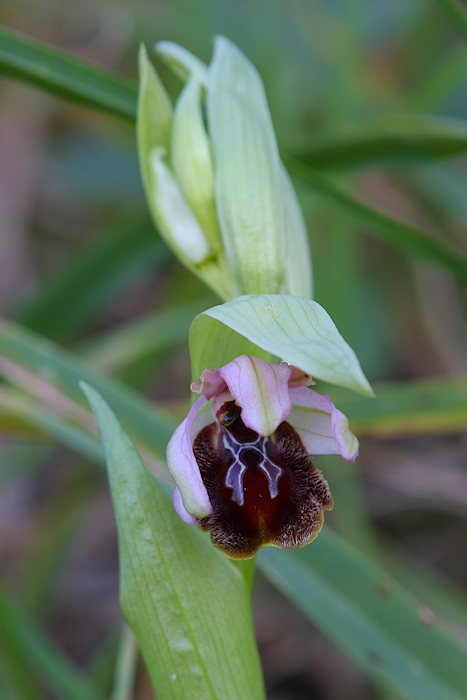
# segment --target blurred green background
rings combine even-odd
[[[436,0],[353,0],[109,1],[86,2],[2,0],[0,23],[136,80],[137,45],[169,38],[209,62],[215,33],[231,38],[257,67],[264,81],[280,148],[323,168],[350,192],[406,222],[466,251],[467,175],[465,158],[407,157],[389,147],[383,157],[320,157],[320,149],[364,119],[421,114],[465,120],[467,105],[467,46]],[[297,178],[296,184],[308,225],[314,263],[315,295],[357,354],[367,376],[395,406],[378,419],[378,409],[368,405],[350,421],[363,444],[355,467],[330,457],[315,460],[330,482],[336,505],[325,521],[419,596],[427,625],[440,616],[463,644],[467,644],[467,432],[467,344],[465,288],[440,266],[404,255],[334,201]],[[167,415],[184,416],[190,372],[186,333],[193,316],[217,300],[175,261],[149,221],[139,175],[133,122],[64,101],[12,79],[0,77],[0,313],[75,351],[96,369],[116,376],[158,402]],[[0,371],[9,381],[0,387],[0,562],[4,587],[0,607],[8,610],[13,592],[28,625],[31,620],[79,667],[86,666],[105,693],[111,686],[120,623],[116,530],[105,474],[60,435],[42,424],[38,404],[25,405],[21,386],[59,414],[77,417],[75,406],[66,406],[46,388],[1,362]],[[354,664],[259,574],[254,599],[256,628],[269,699],[346,700],[398,697]],[[15,646],[0,623],[0,697],[54,697],[8,691]],[[181,83],[151,54],[173,99]],[[140,700],[153,697],[141,663],[134,697]],[[403,380],[421,389],[406,395],[395,391]],[[353,397],[337,390],[332,397],[348,407]],[[436,377],[440,381],[417,384],[415,380]],[[404,414],[413,405],[415,418]]]

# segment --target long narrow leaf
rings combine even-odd
[[[387,382],[375,385],[375,397],[370,403],[348,393],[340,395],[338,389],[332,391],[336,403],[349,419],[353,430],[360,436],[385,437],[449,432],[466,429],[467,425],[467,378],[456,378],[444,377],[398,382]]]
[[[229,560],[215,550],[197,529],[186,527],[174,512],[170,499],[146,469],[135,447],[123,431],[109,407],[92,388],[83,384],[83,388],[93,408],[104,446],[119,538],[121,601],[123,611],[135,635],[147,666],[157,698],[171,700],[191,698],[238,700],[259,700],[264,697],[261,673],[252,624],[249,593],[242,574]]]
[[[19,423],[31,428],[40,435],[47,437],[77,452],[93,462],[103,464],[103,458],[102,449],[97,439],[87,431],[73,423],[48,411],[43,405],[18,391],[0,387],[0,428],[3,434],[8,433],[8,426],[7,419],[17,419]]]
[[[467,652],[445,630],[430,610],[377,567],[369,562],[343,540],[325,529],[312,545],[301,550],[282,552],[270,548],[261,552],[257,562],[264,574],[342,649],[360,665],[407,696],[416,700],[460,700],[467,696]]]
[[[467,10],[460,0],[438,0],[438,2],[445,13],[450,19],[453,25],[454,25],[467,42]]]
[[[437,160],[461,155],[467,152],[467,123],[445,119],[411,114],[404,114],[352,122],[311,136],[309,142],[295,152],[295,156],[302,161],[316,168],[354,168],[363,166],[383,164],[403,164]]]
[[[115,679],[110,700],[131,700],[133,696],[133,692],[138,661],[138,649],[135,637],[126,622],[122,626],[115,668]]]
[[[20,651],[15,648],[15,645],[10,643],[7,648],[6,644],[0,645],[0,697],[4,700],[45,700],[45,696],[38,684],[37,679],[33,679],[26,664],[24,662]]]
[[[47,90],[61,97],[91,106],[131,120],[136,118],[137,87],[134,83],[110,71],[99,68],[57,49],[22,35],[5,27],[0,27],[0,72],[15,77]]]
[[[403,253],[426,259],[447,269],[463,281],[467,283],[467,256],[455,247],[416,227],[403,223],[387,214],[357,198],[333,179],[303,163],[288,156],[285,161],[290,170],[305,181],[316,191],[326,196],[362,221],[371,227],[370,232],[397,248]]]
[[[67,396],[75,401],[86,404],[79,388],[79,383],[82,379],[92,384],[120,411],[125,424],[137,440],[152,450],[157,457],[165,459],[165,449],[175,427],[175,422],[171,420],[152,403],[117,380],[106,377],[90,369],[86,363],[69,351],[64,350],[50,341],[13,323],[2,320],[0,324],[0,355],[36,374],[40,380],[50,382]]]

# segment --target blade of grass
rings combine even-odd
[[[203,297],[198,299],[158,310],[146,316],[108,333],[103,337],[93,339],[92,343],[85,349],[86,358],[96,370],[101,369],[107,372],[117,373],[130,365],[173,345],[186,341],[190,325],[196,315],[215,303],[216,299],[212,297]]]
[[[467,11],[466,9],[460,0],[437,0],[442,9],[449,18],[453,24],[467,42]]]
[[[301,550],[283,552],[270,548],[262,551],[258,558],[258,565],[267,578],[300,608],[319,628],[360,666],[398,691],[416,700],[460,700],[467,695],[467,652],[447,632],[424,605],[342,539],[325,528],[312,545]]]
[[[18,78],[52,93],[60,97],[97,108],[130,120],[136,120],[137,85],[131,81],[110,71],[97,67],[46,44],[29,38],[5,27],[0,27],[0,71],[7,75]]]
[[[333,388],[332,393],[337,406],[348,416],[354,431],[360,436],[383,437],[451,432],[465,429],[467,425],[467,378],[461,377],[454,378],[444,377],[398,382],[388,382],[375,385],[375,398],[370,402]]]
[[[105,697],[109,699],[114,685],[115,666],[118,650],[118,645],[119,641],[118,632],[112,631],[101,644],[90,663],[88,669],[89,674],[92,679],[94,684]]]
[[[448,45],[444,55],[436,56],[434,65],[430,67],[427,72],[416,85],[411,86],[410,90],[404,95],[403,108],[417,113],[427,113],[435,111],[443,107],[447,100],[457,93],[464,85],[467,74],[467,50],[464,44]]]
[[[100,231],[94,233],[82,251],[70,256],[51,277],[35,300],[24,307],[17,315],[17,320],[32,329],[52,339],[64,341],[77,335],[87,323],[103,312],[106,303],[110,300],[143,269],[149,266],[155,271],[164,268],[174,257],[157,234],[148,215],[144,213],[136,215],[126,215],[121,221],[110,224]]]
[[[34,625],[26,616],[2,584],[0,584],[0,637],[3,647],[14,649],[17,657],[22,660],[22,667],[29,676],[31,669],[61,697],[71,700],[99,700],[100,696],[85,675],[74,668],[71,664]]]
[[[7,647],[6,645],[0,646],[0,698],[7,700],[46,700],[45,696],[39,687],[36,680],[32,678],[28,667],[24,664],[20,654],[18,654],[14,644],[11,644]]]
[[[38,393],[47,391],[47,383],[52,383],[62,393],[78,403],[86,404],[79,388],[79,381],[92,382],[121,414],[123,420],[134,437],[146,447],[152,450],[157,457],[165,460],[165,451],[167,443],[177,424],[151,402],[119,381],[95,372],[83,361],[70,352],[12,322],[0,320],[0,355],[27,369],[31,373],[28,381],[33,382],[35,375],[39,384]]]
[[[294,158],[287,156],[285,162],[290,171],[302,179],[314,190],[324,195],[341,206],[349,213],[371,227],[370,232],[404,253],[422,258],[444,267],[454,274],[460,281],[467,282],[467,256],[455,247],[416,227],[403,223],[389,215],[357,198],[333,179]]]
[[[382,540],[379,536],[380,550],[384,568],[415,595],[423,600],[437,612],[447,618],[451,625],[461,633],[461,637],[465,640],[465,630],[467,626],[467,594],[460,584],[452,580],[444,573],[432,567],[428,567],[414,557],[412,553],[405,552],[397,546],[397,550],[392,542]]]
[[[314,135],[299,149],[293,155],[299,160],[317,168],[356,168],[369,165],[390,164],[407,164],[449,158],[462,155],[467,152],[467,123],[430,116],[410,114],[400,114],[352,122]]]
[[[11,670],[8,665],[7,669],[7,661],[5,655],[0,648],[0,697],[6,700],[15,700],[13,690],[9,678],[10,673],[11,675]],[[21,696],[16,700],[22,700]]]
[[[80,426],[52,413],[42,404],[19,391],[0,387],[0,428],[3,434],[7,433],[6,419],[13,417],[18,420],[20,424],[34,429],[38,435],[48,437],[82,455],[93,463],[102,464],[103,460],[102,449],[97,438]]]

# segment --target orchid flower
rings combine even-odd
[[[168,466],[177,486],[172,497],[175,510],[184,522],[210,531],[213,544],[231,558],[244,559],[253,557],[260,547],[270,545],[285,548],[302,547],[314,539],[322,527],[325,512],[334,506],[327,482],[311,461],[310,454],[339,454],[352,462],[358,454],[358,440],[350,431],[347,418],[335,407],[330,397],[319,394],[308,387],[313,383],[311,376],[285,363],[271,364],[250,355],[242,355],[219,369],[203,371],[199,380],[190,386],[200,396],[170,440],[167,451]]]

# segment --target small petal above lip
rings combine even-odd
[[[199,411],[207,401],[202,395],[191,408],[186,418],[177,428],[167,446],[167,462],[168,468],[180,492],[180,497],[174,498],[178,504],[181,499],[185,511],[193,516],[204,517],[212,513],[212,507],[204,484],[201,477],[198,465],[193,452],[191,434],[192,425]],[[178,514],[186,521],[177,509]]]
[[[224,379],[222,378],[218,369],[213,370],[205,369],[202,372],[199,380],[191,384],[191,391],[205,396],[208,400],[219,394],[226,389],[226,385]]]
[[[286,419],[292,408],[288,383],[293,370],[286,363],[276,364],[271,364],[250,355],[242,355],[218,370],[229,390],[242,409],[241,417],[245,425],[260,435],[265,436],[271,435],[276,429],[280,423]]]
[[[344,414],[336,408],[329,395],[321,395],[308,388],[297,388],[290,391],[292,403],[292,409],[288,420],[298,433],[305,447],[309,454],[340,454],[345,460],[354,461],[358,455],[359,441],[350,430],[348,420]]]
[[[296,388],[313,385],[315,384],[311,376],[298,368],[294,366],[290,366],[291,370],[291,374],[288,385],[289,385],[289,389]]]

